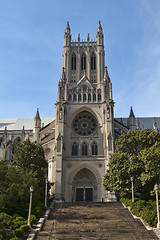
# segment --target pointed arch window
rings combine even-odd
[[[96,68],[96,58],[95,54],[92,54],[91,57],[91,70],[95,70]]]
[[[93,94],[93,100],[95,103],[96,99],[96,94]]]
[[[98,155],[98,148],[96,143],[94,142],[92,145],[92,155]]]
[[[68,101],[72,101],[72,96],[73,95],[69,94],[68,99]]]
[[[72,156],[77,156],[78,154],[78,147],[77,143],[74,143],[72,146]]]
[[[79,94],[78,97],[78,102],[82,101],[81,100],[81,94]]]
[[[74,54],[72,55],[71,64],[71,70],[76,70],[76,55]]]
[[[86,58],[85,54],[82,54],[81,59],[81,70],[86,70]]]
[[[86,102],[86,94],[83,94],[83,101]]]
[[[101,99],[101,94],[99,92],[98,96],[98,100],[100,103]]]
[[[73,101],[75,102],[77,99],[77,95],[75,93],[73,96]]]
[[[88,97],[88,102],[91,102],[91,94],[89,92]]]
[[[82,148],[82,154],[83,156],[88,155],[88,147],[86,143],[83,143]]]

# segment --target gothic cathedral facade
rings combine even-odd
[[[63,196],[66,201],[105,201],[112,195],[105,192],[103,185],[103,179],[110,156],[113,152],[114,136],[114,128],[113,126],[114,118],[113,114],[114,102],[112,98],[112,85],[105,64],[105,57],[103,41],[103,33],[100,21],[97,28],[96,41],[90,41],[89,34],[86,41],[80,41],[80,35],[78,35],[78,41],[72,41],[71,36],[69,23],[67,23],[64,36],[63,59],[62,74],[58,86],[58,93],[56,105],[55,136],[56,143],[55,150],[55,168],[51,168],[55,170],[55,193],[57,200]]]

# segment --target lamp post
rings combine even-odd
[[[48,181],[46,177],[45,184],[45,206],[47,209],[47,196],[48,188],[47,190]]]
[[[34,189],[32,185],[30,188],[30,197],[29,210],[28,219],[28,223],[27,223],[30,228],[31,228],[30,220],[31,214],[32,200],[32,194]]]
[[[158,186],[159,185],[155,184],[156,197],[157,207],[157,216],[158,220],[157,224],[157,228],[160,228],[160,219],[159,210],[159,206],[158,193]]]
[[[132,202],[134,202],[134,188],[133,181],[133,177],[131,177],[131,182],[132,194]]]

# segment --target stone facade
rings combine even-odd
[[[56,118],[48,119],[41,119],[38,108],[34,120],[20,120],[21,125],[14,120],[0,120],[0,159],[5,159],[9,162],[12,157],[12,150],[13,142],[18,141],[23,141],[28,138],[42,145],[45,151],[45,155],[48,162],[48,179],[52,184],[51,193],[54,194],[57,200],[64,200],[68,202],[75,201],[115,201],[114,193],[104,191],[103,180],[111,154],[114,152],[114,144],[115,140],[120,134],[129,130],[141,129],[140,120],[135,118],[132,108],[128,119],[114,119],[114,102],[112,98],[112,84],[105,63],[105,57],[103,39],[103,33],[101,24],[99,21],[95,41],[90,40],[89,33],[86,41],[80,41],[80,34],[77,41],[72,41],[70,27],[68,22],[65,31],[64,38],[62,72],[58,85],[58,89],[56,105]],[[154,118],[153,125],[154,129],[158,131],[157,123]],[[33,124],[27,126],[29,121]]]

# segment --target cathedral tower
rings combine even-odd
[[[55,192],[57,200],[63,198],[67,201],[109,201],[111,197],[110,193],[105,192],[103,185],[103,179],[110,156],[113,152],[114,133],[113,126],[113,113],[114,103],[112,97],[112,86],[105,63],[105,57],[103,39],[103,31],[100,21],[97,28],[96,41],[91,41],[88,33],[86,41],[81,40],[78,33],[78,41],[72,41],[70,27],[68,22],[65,30],[63,52],[62,74],[58,86],[58,93],[56,105],[55,146],[55,159],[56,163],[55,184]]]

